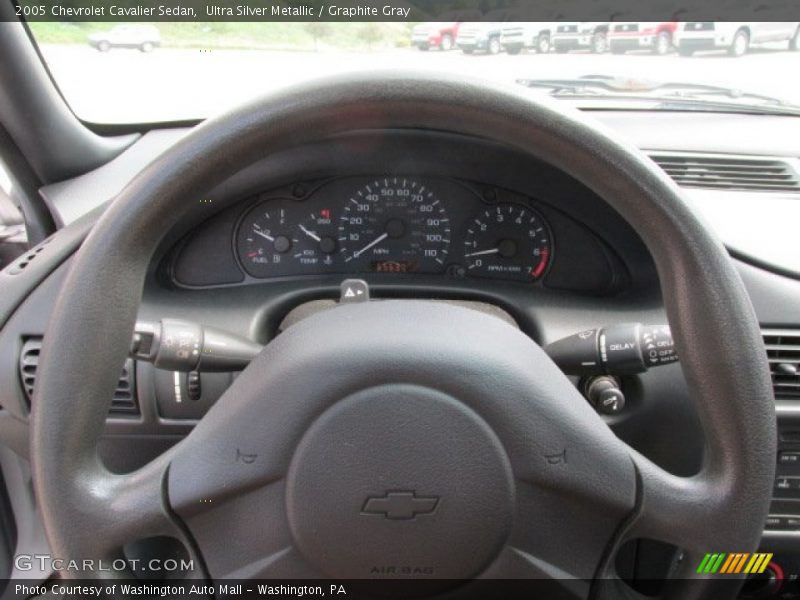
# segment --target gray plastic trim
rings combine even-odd
[[[121,152],[138,138],[137,134],[102,138],[86,128],[71,111],[56,88],[24,27],[13,14],[14,3],[4,2],[0,6],[4,22],[0,22],[0,55],[4,56],[0,64],[0,120],[42,182],[48,183],[72,177],[103,164]]]

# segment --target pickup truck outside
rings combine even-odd
[[[502,27],[500,40],[501,44],[508,54],[516,55],[525,50],[533,50],[544,55],[552,50],[552,39],[557,23],[547,22],[515,22],[507,23]]]
[[[457,39],[457,46],[466,54],[471,54],[477,52],[483,52],[494,55],[499,53],[502,49],[501,41],[502,23],[498,22],[472,22],[470,23],[465,23],[460,27]]]
[[[672,51],[674,34],[677,27],[677,22],[622,22],[611,25],[608,34],[608,42],[610,51],[615,54],[624,54],[629,51],[648,50],[657,55],[665,55]]]
[[[597,54],[601,54],[607,51],[607,37],[609,26],[608,22],[575,22],[571,23],[563,23],[557,26],[555,35],[553,39],[553,45],[556,52],[563,53],[579,49],[588,49]]]
[[[412,44],[422,51],[426,51],[432,48],[437,48],[443,51],[447,51],[454,48],[460,24],[462,23],[456,22],[430,22],[420,24],[414,27],[412,31]]]

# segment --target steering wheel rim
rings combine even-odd
[[[175,452],[168,452],[131,475],[111,475],[95,454],[119,367],[127,353],[148,264],[162,236],[204,192],[266,154],[351,130],[378,128],[429,128],[498,140],[564,170],[609,202],[640,234],[656,263],[668,317],[685,376],[706,435],[708,452],[701,473],[689,479],[672,476],[629,448],[639,481],[637,506],[616,538],[650,537],[685,547],[685,556],[675,573],[676,580],[695,580],[689,589],[673,587],[674,597],[703,597],[713,593],[719,581],[693,574],[702,552],[718,549],[749,552],[757,547],[766,517],[774,473],[776,437],[772,391],[757,320],[742,283],[725,250],[681,198],[681,190],[642,153],[569,108],[544,99],[535,100],[517,89],[453,77],[395,73],[340,77],[298,86],[200,125],[141,172],[106,211],[75,256],[47,328],[31,414],[31,454],[34,479],[45,529],[55,557],[109,556],[123,542],[172,528],[165,477]]]

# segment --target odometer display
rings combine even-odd
[[[468,275],[527,281],[538,280],[545,272],[552,252],[550,235],[543,219],[534,211],[528,207],[508,203],[488,207],[468,224],[465,242],[464,258]]]
[[[421,181],[402,177],[392,177],[374,180],[353,191],[346,201],[340,219],[338,240],[346,268],[353,271],[410,272],[440,272],[445,268],[450,242],[450,223],[444,207],[433,191]]]

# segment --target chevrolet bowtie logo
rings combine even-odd
[[[417,515],[434,513],[440,498],[434,496],[426,497],[418,497],[414,491],[398,491],[396,492],[388,492],[381,496],[367,498],[362,509],[362,514],[373,515],[382,515],[386,518],[393,520],[407,520],[415,518]]]

